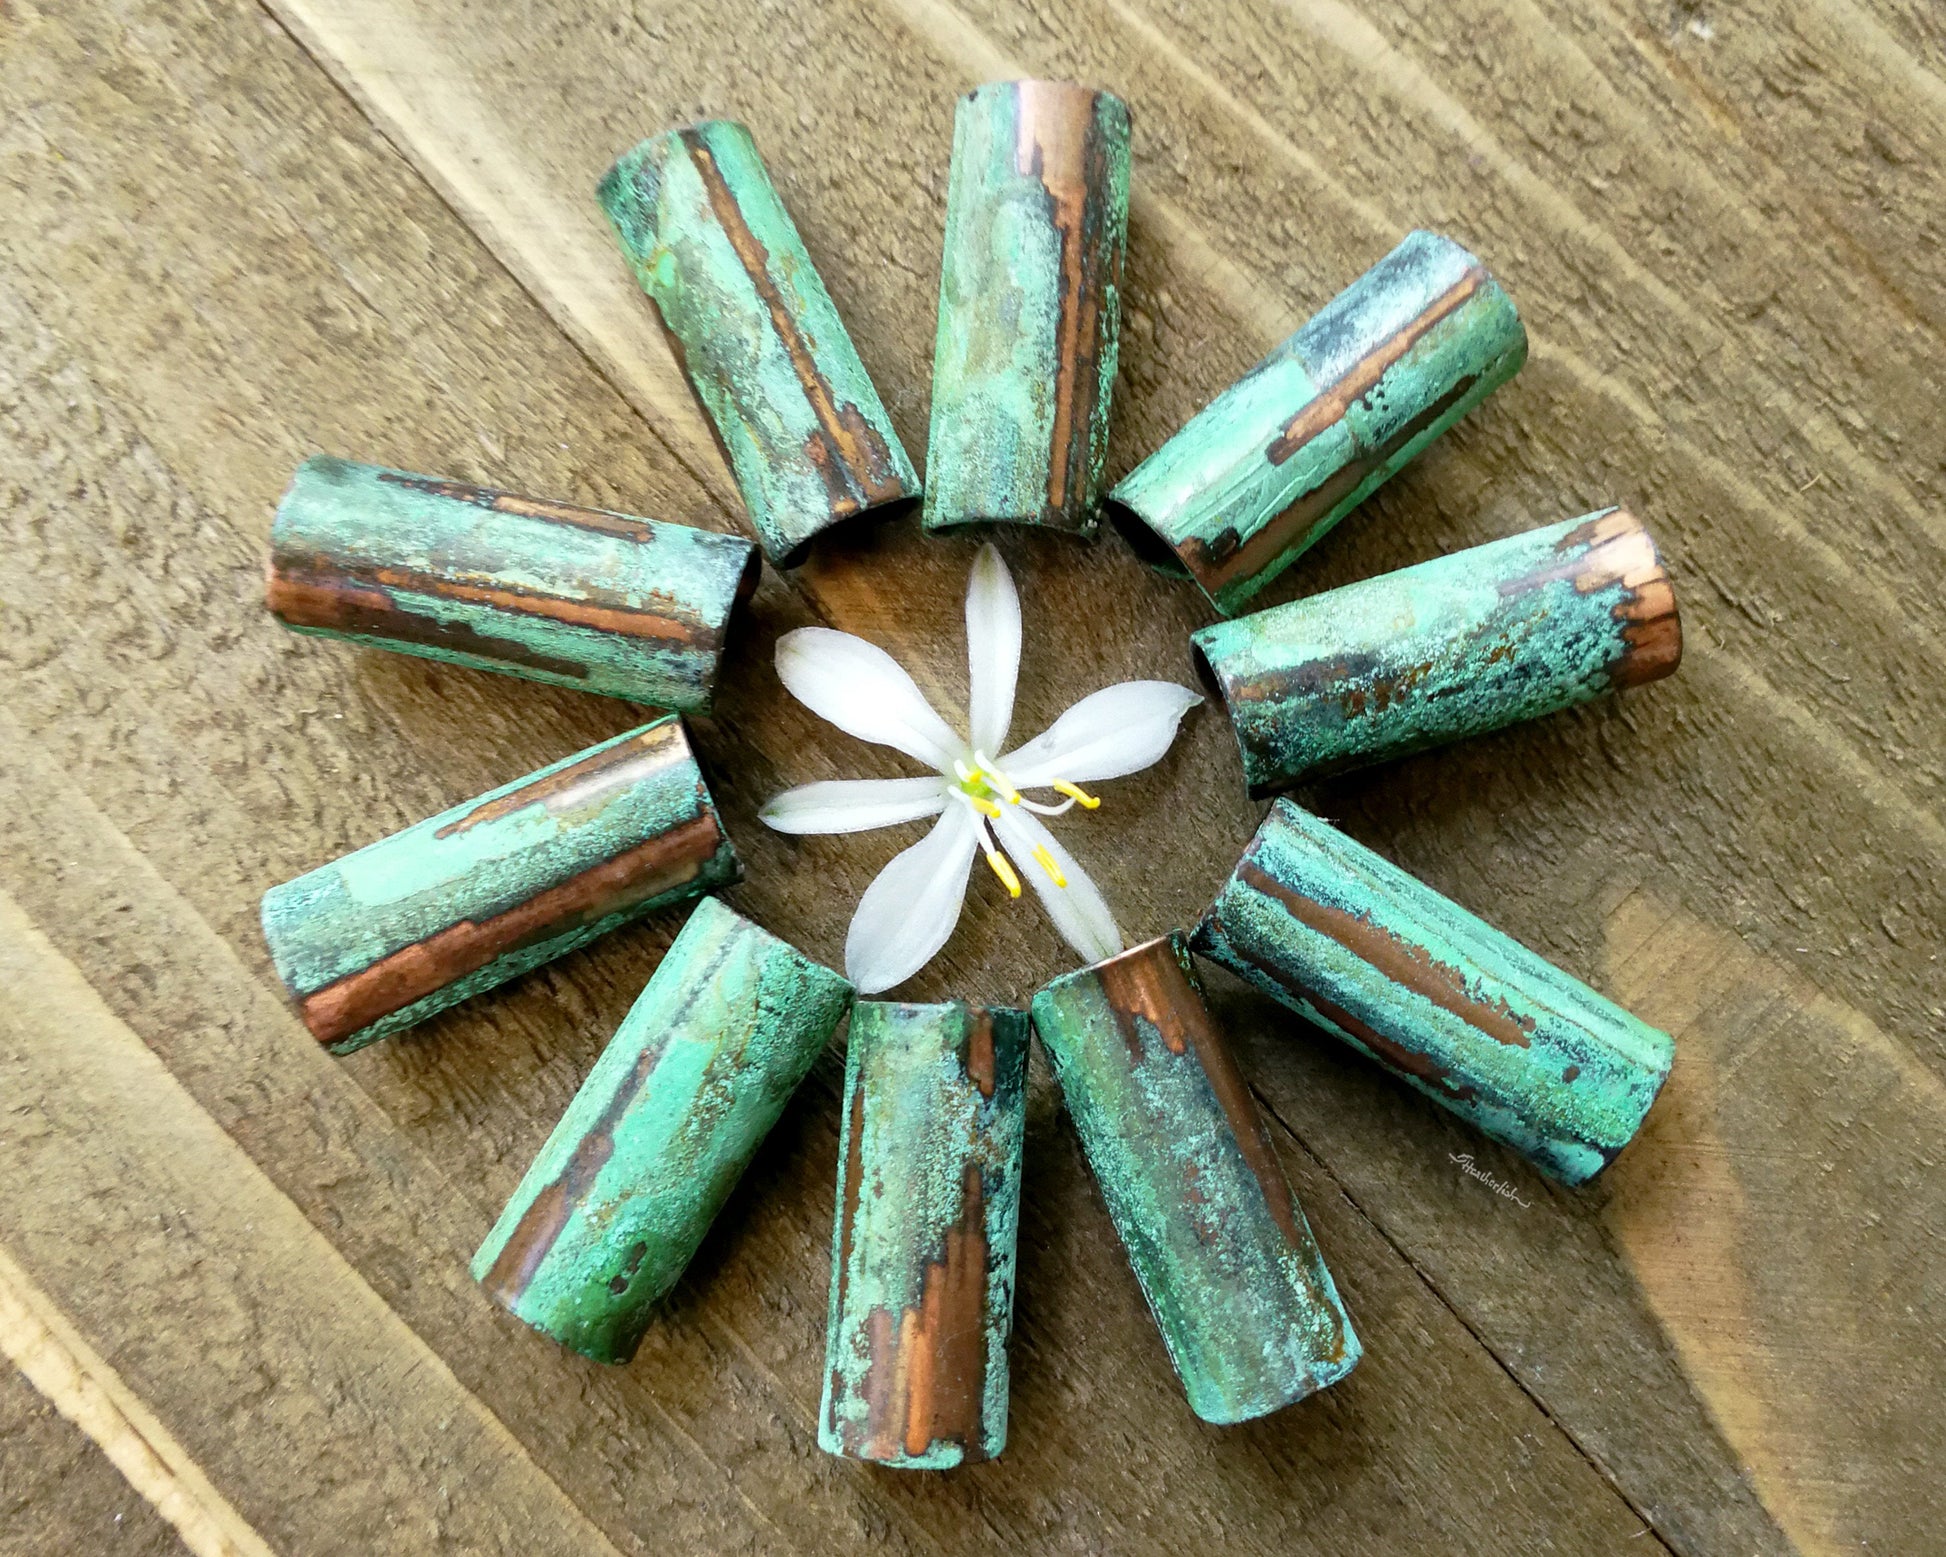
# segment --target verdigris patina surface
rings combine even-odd
[[[1126,105],[1114,95],[1069,82],[1027,80],[989,83],[959,99],[955,123],[933,372],[925,520],[928,529],[984,520],[1036,524],[1090,535],[1096,530],[1115,376],[1130,179],[1130,120]]]
[[[1226,700],[1253,796],[1540,716],[1671,674],[1681,661],[1682,637],[1674,593],[1657,549],[1640,521],[1617,507],[1510,537],[1202,629],[1191,637],[1197,664]]]
[[[598,1361],[623,1362],[633,1355],[656,1302],[675,1284],[754,1153],[845,1014],[852,995],[847,981],[709,897],[695,910],[549,1138],[473,1260],[473,1274],[493,1297],[525,1322]]]
[[[1475,257],[1445,236],[1415,231],[1126,476],[1111,492],[1108,507],[1139,552],[1168,571],[1188,573],[1224,615],[1233,614],[1418,452],[1516,372],[1526,358],[1526,334],[1509,298]]]
[[[849,1031],[820,1445],[829,1452],[906,1468],[940,1469],[994,1458],[1005,1446],[1028,1047],[1030,1030],[1027,1012],[952,1002],[935,1006],[863,1001],[855,1007]]]
[[[271,889],[261,901],[261,922],[274,963],[309,1030],[337,1054],[349,1053],[546,962],[649,911],[736,882],[742,868],[716,813],[678,716],[670,715],[563,760]]]
[[[1277,801],[1195,934],[1195,948],[1346,1042],[1566,1184],[1581,1184],[1609,1164],[1639,1129],[1674,1061],[1672,1040],[1289,800]]]
[[[731,615],[757,582],[758,553],[741,537],[566,504],[317,455],[300,466],[273,522],[266,597],[271,612],[292,629],[686,712],[709,711]]]
[[[1178,931],[1047,984],[1033,1000],[1032,1015],[1101,1191],[1192,1407],[1206,1421],[1227,1425],[1267,1414],[1344,1378],[1362,1354],[1339,1295],[1275,1154],[1254,1100],[1206,1006],[1192,969],[1186,936]]]
[[[646,139],[618,160],[599,184],[598,198],[641,285],[654,301],[683,368],[718,437],[767,557],[783,568],[800,562],[814,537],[849,518],[917,500],[922,490],[915,470],[745,126],[731,120],[709,120]]]

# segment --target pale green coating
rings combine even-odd
[[[1183,934],[1056,980],[1036,995],[1031,1013],[1098,1183],[1194,1411],[1207,1422],[1235,1423],[1268,1413],[1340,1380],[1355,1366],[1361,1351],[1329,1273],[1274,1154],[1253,1101],[1203,1003]]]
[[[300,466],[273,522],[267,603],[292,631],[335,637],[394,651],[682,711],[708,711],[733,609],[754,579],[755,549],[740,537],[542,500],[318,455]]]
[[[316,1037],[342,1054],[399,1031],[650,911],[738,881],[742,868],[715,812],[678,716],[671,715],[569,757],[271,889],[261,903],[262,926],[275,965]]]
[[[1286,800],[1277,801],[1196,933],[1195,948],[1346,1042],[1565,1184],[1581,1184],[1605,1167],[1636,1134],[1674,1060],[1672,1040],[1350,838]]]
[[[622,156],[602,180],[597,195],[640,282],[660,311],[693,388],[714,426],[766,555],[779,567],[795,566],[817,534],[865,511],[918,499],[921,489],[916,473],[744,125],[713,119],[650,138]]]
[[[1137,550],[1171,572],[1188,571],[1223,615],[1233,614],[1423,448],[1516,372],[1526,357],[1526,335],[1511,302],[1470,253],[1443,236],[1421,231],[1411,235],[1126,476],[1109,498]]]
[[[820,1444],[828,1452],[910,1469],[942,1469],[998,1456],[1006,1441],[1009,1375],[1007,1349],[1012,1323],[1030,1022],[1024,1011],[863,1001],[855,1007],[849,1032]]]
[[[1111,94],[1061,82],[991,82],[962,97],[956,111],[933,374],[925,521],[928,529],[981,521],[1039,524],[1091,535],[1097,526],[1116,367],[1130,172],[1130,122],[1126,106]]]
[[[846,981],[711,898],[699,904],[562,1118],[472,1262],[473,1276],[518,1317],[572,1348],[600,1361],[621,1362],[633,1355],[656,1302],[674,1286],[747,1164],[845,1014],[852,992]]]
[[[1603,510],[1204,628],[1191,636],[1201,666],[1224,694],[1251,792],[1259,796],[1320,776],[1378,762],[1560,710],[1674,671],[1680,656],[1680,632],[1669,582],[1647,534],[1625,510]]]

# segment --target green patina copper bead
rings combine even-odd
[[[742,868],[715,811],[679,717],[670,715],[462,804],[269,891],[262,901],[262,924],[274,963],[312,1034],[338,1054],[350,1053],[557,957],[645,913],[736,882]]]
[[[797,565],[816,536],[842,522],[919,498],[921,483],[744,125],[714,119],[653,137],[623,155],[601,181],[597,195],[639,280],[655,304],[694,391],[718,436],[766,555],[781,568]]]
[[[1472,255],[1445,237],[1420,230],[1403,242],[1125,477],[1110,494],[1109,511],[1138,552],[1165,571],[1189,574],[1223,614],[1230,616],[1424,447],[1516,372],[1526,357],[1526,334],[1510,300]]]
[[[1350,1322],[1234,1058],[1203,1003],[1183,933],[1177,932],[1050,983],[1033,1000],[1032,1017],[1107,1205],[1195,1413],[1213,1424],[1236,1423],[1275,1411],[1345,1377],[1362,1354]]]
[[[1285,799],[1273,807],[1195,934],[1196,949],[1384,1066],[1436,1101],[1568,1185],[1581,1184],[1603,1169],[1636,1134],[1674,1061],[1673,1041],[1385,860]]]
[[[845,980],[710,897],[698,905],[556,1127],[473,1260],[471,1271],[490,1296],[528,1324],[596,1361],[625,1362],[634,1354],[656,1303],[674,1287],[753,1155],[846,1013],[853,991]]]
[[[1634,515],[1619,507],[1541,528],[1200,630],[1191,637],[1197,667],[1227,703],[1251,795],[1265,796],[1303,781],[1385,760],[1559,710],[1673,673],[1681,657],[1681,626],[1670,582],[1654,543]]]
[[[740,537],[526,497],[317,455],[300,466],[273,522],[266,598],[270,610],[291,629],[687,712],[709,710],[731,614],[757,584],[758,553]]]
[[[956,112],[933,378],[924,525],[931,530],[980,520],[1039,525],[1090,535],[1096,529],[1115,375],[1130,171],[1130,125],[1127,107],[1114,95],[1071,83],[1029,80],[990,83],[961,98]]]
[[[1012,1321],[1029,1026],[1026,1012],[969,1005],[857,1004],[850,1025],[820,1444],[827,1452],[902,1468],[943,1469],[997,1457],[1005,1445],[1009,1378],[1007,1347]]]

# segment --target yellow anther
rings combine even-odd
[[[1065,888],[1068,884],[1064,875],[1046,846],[1037,844],[1033,850],[1033,856],[1053,882],[1057,888]]]
[[[1091,811],[1099,808],[1101,803],[1099,798],[1088,795],[1076,785],[1067,781],[1055,781],[1051,787],[1057,792],[1074,800],[1085,809]]]
[[[986,860],[993,871],[1006,887],[1012,898],[1019,898],[1022,893],[1022,885],[1010,861],[1003,854],[989,848],[985,853]]]
[[[994,802],[975,795],[968,794],[967,799],[982,814],[991,819],[998,819],[1001,815],[1000,807]]]

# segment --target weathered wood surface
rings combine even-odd
[[[1941,355],[1946,335],[1946,24],[1915,0],[1792,0],[1691,9],[1633,0],[1284,0],[871,0],[839,7],[474,0],[10,0],[0,11],[0,512],[9,560],[0,589],[0,1228],[7,1355],[198,1551],[1050,1550],[1916,1552],[1936,1543],[1946,983],[1936,931],[1946,919]],[[1190,1417],[1043,1070],[1032,1079],[1009,1453],[951,1478],[893,1477],[815,1450],[841,1065],[820,1061],[632,1365],[602,1370],[492,1309],[464,1264],[657,960],[672,926],[636,928],[348,1061],[321,1054],[281,1003],[254,917],[264,887],[626,727],[603,699],[286,636],[260,607],[269,511],[296,461],[319,448],[628,512],[734,528],[732,486],[588,190],[617,152],[669,122],[730,113],[749,121],[907,446],[922,445],[952,100],[978,80],[1032,73],[1098,82],[1130,101],[1138,127],[1113,480],[1416,224],[1465,241],[1516,297],[1534,343],[1528,367],[1261,597],[1267,605],[1622,498],[1653,527],[1683,598],[1686,662],[1669,683],[1314,789],[1318,811],[1676,1038],[1678,1063],[1641,1139],[1591,1191],[1566,1192],[1234,982],[1211,981],[1368,1353],[1350,1379],[1290,1412],[1224,1431]],[[859,768],[783,698],[764,665],[778,630],[817,619],[877,636],[956,696],[959,595],[972,545],[904,520],[759,590],[755,632],[697,737],[750,874],[736,904],[817,956],[837,957],[849,904],[902,840],[782,840],[754,821],[774,788]],[[1255,826],[1227,727],[1208,709],[1159,771],[1120,787],[1074,840],[1137,936],[1191,923]],[[1029,617],[1023,729],[1116,675],[1184,675],[1195,592],[1153,579],[1123,547],[1007,536]],[[955,944],[910,997],[1017,1000],[1065,964],[1045,923],[983,882]],[[106,1471],[88,1456],[0,1533],[6,1551],[90,1540]],[[12,1490],[52,1437],[9,1412],[0,1472]],[[26,1365],[48,1326],[53,1317],[72,1367]],[[1467,1151],[1520,1196],[1499,1199],[1449,1160]]]

